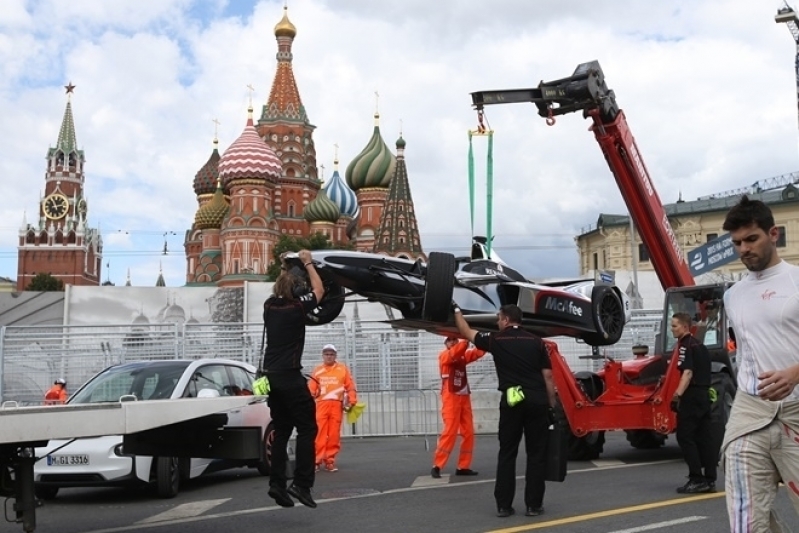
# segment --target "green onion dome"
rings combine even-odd
[[[315,199],[306,206],[302,214],[306,220],[310,222],[327,222],[336,223],[341,216],[340,207],[327,196],[326,192],[322,189],[318,193]]]
[[[345,173],[347,183],[352,190],[356,191],[363,188],[388,188],[396,166],[396,158],[384,141],[379,131],[379,115],[375,113],[375,123],[373,134],[366,147],[349,164]]]

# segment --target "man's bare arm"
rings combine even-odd
[[[542,374],[544,378],[550,408],[556,406],[556,395],[553,374],[551,369],[542,369]]]
[[[454,316],[455,324],[458,329],[460,335],[471,342],[474,342],[475,337],[478,332],[470,327],[463,316],[460,309],[456,306],[454,309]]]

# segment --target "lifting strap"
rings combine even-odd
[[[475,189],[474,158],[472,138],[475,135],[488,137],[486,179],[486,247],[488,255],[490,258],[493,234],[492,232],[493,194],[493,130],[487,129],[484,123],[484,119],[483,110],[478,110],[478,128],[475,130],[469,130],[468,171],[469,193],[471,233],[474,237],[474,205]]]

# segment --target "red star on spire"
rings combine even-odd
[[[66,90],[66,94],[72,94],[76,86],[71,83],[71,80],[68,85],[64,86]]]

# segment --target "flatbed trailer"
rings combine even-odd
[[[123,447],[126,453],[144,455],[167,455],[177,457],[201,457],[227,459],[258,459],[262,452],[260,427],[238,427],[226,426],[228,419],[226,412],[241,408],[253,402],[266,401],[263,396],[237,396],[228,397],[143,401],[123,401],[105,404],[38,406],[19,407],[13,402],[0,406],[0,496],[4,498],[4,516],[7,521],[22,523],[24,533],[36,531],[35,508],[41,504],[34,495],[34,463],[41,458],[35,457],[35,448],[46,446],[51,439],[72,439],[110,435],[123,435]]]

